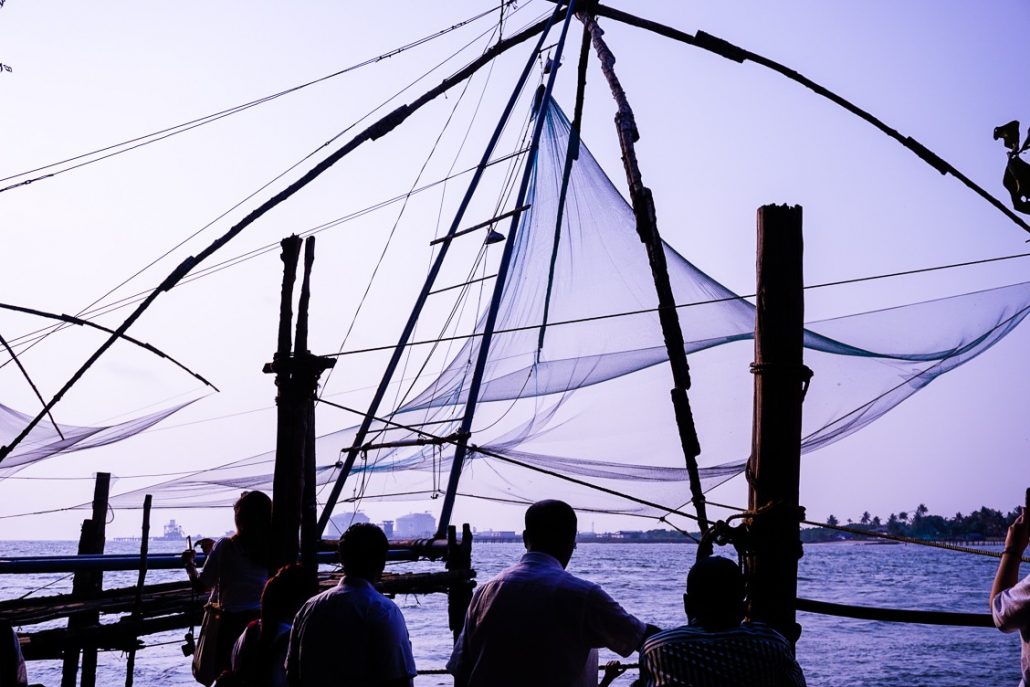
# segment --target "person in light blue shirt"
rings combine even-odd
[[[592,687],[598,686],[597,649],[605,647],[625,657],[637,650],[649,627],[627,612],[598,585],[576,577],[565,571],[576,545],[577,522],[574,510],[565,502],[550,500],[535,503],[526,511],[524,539],[527,551],[520,561],[477,589],[468,609],[463,627],[447,667],[458,687]]]
[[[360,523],[351,526],[341,537],[339,547],[344,576],[338,585],[308,600],[296,615],[290,636],[286,660],[287,683],[291,687],[324,687],[345,684],[349,687],[411,687],[416,670],[405,620],[395,603],[378,592],[374,586],[383,573],[388,547],[387,538],[380,528],[369,523]]]

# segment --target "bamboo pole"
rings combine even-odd
[[[705,500],[701,487],[697,459],[701,449],[688,396],[691,383],[690,372],[674,294],[671,287],[663,244],[657,225],[656,211],[651,191],[643,183],[634,145],[639,138],[634,116],[625,92],[614,70],[615,57],[603,39],[603,32],[592,15],[584,12],[577,15],[590,35],[603,72],[618,107],[615,121],[639,237],[646,249],[659,304],[658,314],[667,351],[674,384],[670,392],[680,441],[690,481],[691,499],[702,533],[708,530]]]
[[[470,435],[497,319],[514,250],[521,217],[517,215],[512,217],[497,272],[490,303],[483,326],[483,333],[469,385],[467,398],[435,537],[443,539],[447,533],[464,462],[468,452]],[[547,102],[552,93],[558,70],[554,67],[545,83],[537,88],[537,108],[531,141],[514,206],[520,207],[526,204],[526,199],[535,164],[546,115]],[[570,0],[568,7],[569,14],[565,17],[554,53],[554,64],[559,66],[576,0]]]
[[[450,247],[451,241],[444,241],[439,249],[398,341],[394,348],[383,375],[361,423],[318,520],[319,534],[324,533],[340,494],[369,431],[415,328],[416,324],[429,295],[433,292],[433,287]],[[457,231],[497,144],[515,106],[553,23],[565,16],[565,8],[557,7],[550,17],[539,24],[541,34],[514,87],[455,214],[446,236],[453,237]],[[518,35],[527,34],[525,30]],[[506,39],[497,45],[510,40]]]
[[[769,205],[758,209],[757,288],[754,377],[754,417],[752,451],[747,472],[750,484],[749,510],[759,514],[750,519],[751,549],[748,562],[751,617],[769,624],[794,643],[801,634],[796,619],[797,565],[801,556],[799,494],[802,401],[810,372],[803,364],[803,321],[804,317],[802,207]]]

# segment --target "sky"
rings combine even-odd
[[[773,202],[804,205],[806,282],[810,284],[1027,252],[1025,232],[951,177],[942,177],[895,142],[810,91],[754,64],[740,64],[609,21],[601,21],[641,129],[637,150],[645,181],[653,190],[662,236],[698,266],[740,294],[753,291],[755,208]],[[7,177],[281,91],[382,54],[495,7],[492,3],[178,3],[37,3],[9,0],[0,12],[0,82],[5,131],[0,177]],[[5,268],[0,273],[1,301],[61,313],[77,313],[191,235],[198,234],[100,301],[106,304],[151,288],[175,266],[323,156],[326,142],[386,101],[378,116],[415,97],[482,51],[497,21],[496,13],[419,47],[138,150],[0,193]],[[1030,125],[1030,94],[1023,86],[1026,3],[905,2],[901,3],[629,3],[610,4],[691,33],[701,29],[796,69],[922,142],[1001,199],[1004,152],[991,131],[1014,118]],[[0,517],[88,502],[95,471],[112,471],[116,491],[139,488],[166,475],[236,460],[274,447],[274,385],[260,370],[273,351],[281,264],[272,251],[164,294],[130,331],[203,373],[223,390],[216,395],[168,364],[123,345],[115,346],[54,411],[59,421],[87,426],[138,415],[188,399],[201,399],[156,428],[119,444],[44,461],[0,483]],[[801,497],[812,518],[911,511],[920,503],[946,515],[987,505],[1008,511],[1019,502],[1028,472],[1027,324],[985,354],[940,379],[861,432],[803,459]],[[251,227],[211,260],[217,263],[408,191],[429,155],[422,183],[474,165],[530,48],[527,42],[482,72],[459,103],[460,88],[428,106],[390,135],[363,147]],[[399,222],[397,204],[319,233],[313,288],[312,351],[336,352],[353,320],[346,349],[393,343],[428,264],[427,242],[445,227],[463,186],[456,180],[445,192],[414,196]],[[807,317],[821,319],[1026,281],[1026,259],[808,292]],[[45,396],[55,391],[102,340],[75,327],[24,352],[21,359]],[[588,79],[583,138],[618,188],[625,189],[610,97],[594,61]],[[386,359],[375,355],[344,357],[325,385],[325,394],[348,406],[366,403]],[[0,539],[73,538],[83,512],[0,519]],[[460,502],[456,519],[499,529],[517,529],[522,510]],[[39,404],[12,364],[0,369],[0,403],[33,414]],[[555,98],[571,112],[580,26],[574,24]],[[192,532],[218,533],[232,524],[226,512],[168,511]],[[0,334],[15,342],[46,324],[24,315],[0,313]],[[508,18],[506,35],[550,9],[544,0],[531,0]],[[747,488],[739,477],[709,494],[714,501],[744,503]],[[138,510],[116,511],[109,530],[120,537],[139,529]],[[640,528],[641,521],[592,514],[595,529]],[[321,408],[319,431],[345,427],[355,419]],[[354,315],[391,230],[395,234],[358,317]],[[364,509],[377,519],[399,515],[400,504],[383,503]],[[464,51],[393,100],[388,99],[468,44]],[[651,370],[661,403],[666,397],[665,370]],[[489,200],[475,202],[467,217],[489,218]],[[97,322],[115,327],[128,310],[99,315]],[[699,428],[703,440],[726,430],[714,420]],[[314,150],[313,156],[263,190],[258,189]],[[691,401],[703,409],[708,383],[699,383]],[[703,380],[707,355],[690,359]],[[434,145],[456,101],[454,120]]]

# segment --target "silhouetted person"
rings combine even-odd
[[[231,660],[231,672],[224,675],[216,683],[215,687],[286,687],[285,663],[290,633],[295,616],[300,608],[313,594],[311,575],[300,566],[294,564],[282,567],[265,585],[261,598],[260,618],[249,623],[233,648]]]
[[[21,651],[18,637],[11,625],[5,622],[0,622],[0,687],[24,687],[28,684],[26,674],[26,666]]]
[[[338,550],[345,575],[337,586],[312,598],[302,606],[295,619],[290,637],[286,666],[288,684],[292,687],[321,687],[331,685],[345,685],[359,687],[410,687],[416,671],[405,621],[398,607],[374,588],[384,569],[388,547],[387,538],[380,528],[369,523],[353,524],[341,537]]]
[[[575,548],[577,525],[575,511],[565,502],[550,500],[534,503],[526,512],[523,538],[527,551],[520,561],[477,589],[466,614],[464,626],[447,667],[458,687],[568,687],[597,684],[596,648],[606,647],[626,657],[640,646],[648,626],[628,613],[597,585],[564,571]]]
[[[1030,130],[1022,147],[1019,146],[1019,120],[1014,120],[1004,125],[994,129],[994,140],[1001,139],[1008,150],[1008,159],[1003,179],[1003,186],[1009,191],[1014,209],[1021,212],[1030,214],[1030,165],[1018,156],[1030,148]]]
[[[1005,544],[991,591],[991,610],[995,625],[1004,632],[1019,631],[1021,640],[1021,686],[1030,685],[1030,575],[1019,582],[1018,578],[1021,559],[1027,547],[1030,536],[1030,522],[1025,507],[1020,515],[1008,529]]]
[[[641,678],[636,684],[645,687],[675,687],[701,685],[708,687],[804,687],[805,680],[788,641],[773,629],[761,623],[742,623],[745,613],[743,576],[734,561],[720,557],[709,557],[695,564],[688,573],[684,605],[689,625],[660,632],[646,640],[641,650]]]
[[[218,674],[230,668],[230,658],[234,643],[249,623],[259,617],[261,593],[268,577],[272,501],[267,495],[259,491],[244,492],[234,505],[234,515],[237,532],[232,536],[213,541],[205,538],[198,543],[207,555],[202,569],[199,573],[194,563],[194,550],[189,550],[182,553],[188,575],[197,590],[211,590],[210,601],[220,604],[223,614],[216,647]]]

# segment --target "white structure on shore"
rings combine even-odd
[[[436,526],[436,521],[433,515],[427,512],[422,513],[413,513],[398,517],[395,522],[394,531],[394,535],[398,538],[420,538],[431,537],[435,534]]]

